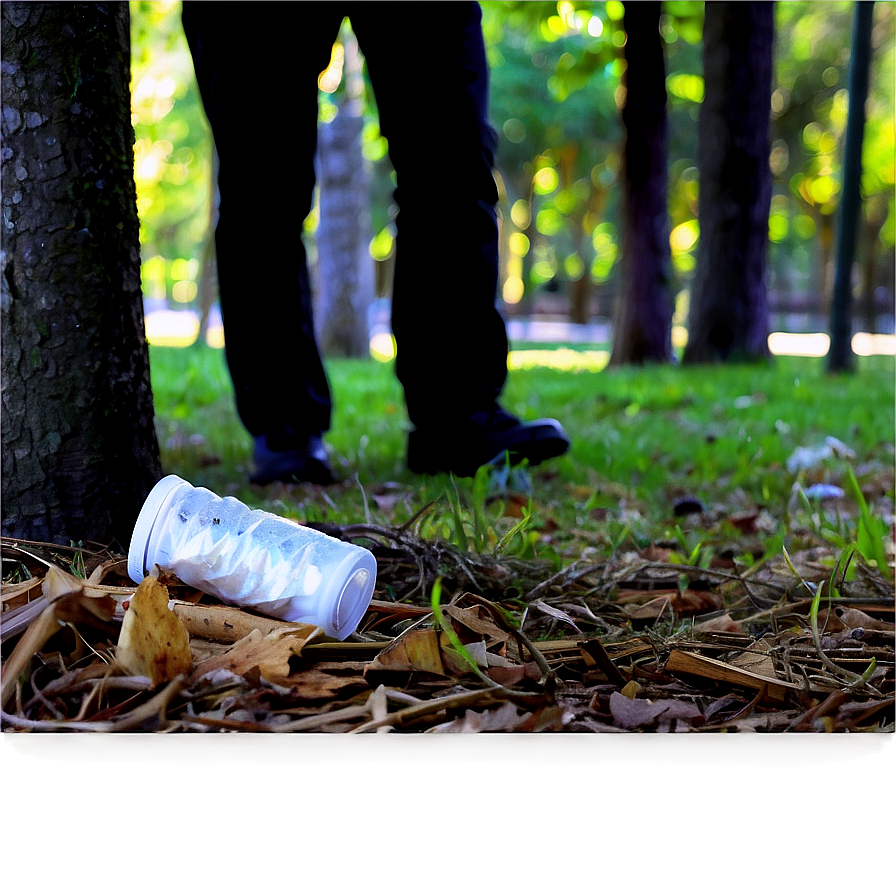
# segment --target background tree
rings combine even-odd
[[[2,201],[4,250],[2,266],[2,479],[4,535],[68,544],[72,541],[116,542],[126,547],[141,504],[160,473],[141,299],[138,225],[133,174],[133,130],[130,122],[128,5],[124,4],[3,2],[2,7]]]
[[[829,319],[834,275],[835,222],[842,191],[841,171],[847,123],[851,20],[855,5],[850,2],[829,2],[821,4],[785,3],[776,6],[775,86],[772,94],[771,165],[774,181],[770,220],[770,288],[774,296],[787,299],[791,307]],[[872,36],[871,73],[862,163],[862,207],[857,229],[857,254],[862,266],[862,327],[873,333],[888,325],[881,315],[892,316],[894,222],[894,45],[894,5],[876,3]]]
[[[856,234],[861,202],[860,189],[865,112],[868,89],[874,2],[856,2],[849,74],[849,107],[843,173],[843,183],[831,319],[831,343],[828,359],[828,368],[833,371],[851,370],[855,364],[851,346],[851,313]]]
[[[706,4],[704,28],[704,63],[705,93],[699,121],[699,243],[697,270],[690,306],[688,343],[684,355],[685,362],[703,362],[736,359],[756,359],[768,356],[769,315],[766,281],[766,264],[771,187],[769,127],[775,4],[762,2],[714,2]]]
[[[507,316],[549,315],[577,321],[609,320],[621,288],[622,172],[625,34],[621,1],[483,2],[483,23],[492,77],[491,118],[501,137],[496,160],[502,189],[502,295]],[[774,6],[775,40],[771,102],[771,162],[773,190],[768,226],[769,245],[768,274],[771,327],[816,330],[826,325],[833,279],[834,219],[840,199],[842,151],[846,125],[851,0],[794,0]],[[138,204],[144,241],[144,291],[149,298],[167,296],[173,309],[197,309],[196,278],[208,217],[210,151],[201,147],[206,134],[176,0],[132,1]],[[705,90],[702,55],[704,3],[694,0],[664,0],[659,26],[665,55],[668,128],[668,202],[671,260],[669,291],[675,305],[674,324],[685,324],[699,250],[697,124]],[[857,255],[863,270],[862,327],[878,333],[892,327],[896,234],[893,157],[896,5],[879,3],[875,7]],[[369,250],[384,275],[394,255],[394,178],[371,95],[366,91],[361,149],[371,173],[369,201],[373,237]],[[434,229],[434,271],[450,266],[450,253]],[[321,92],[322,127],[336,115],[335,96]],[[311,257],[320,215],[317,208],[304,226]],[[388,276],[378,277],[377,296],[389,295]],[[413,4],[406,5],[409,27],[413,28]],[[683,329],[672,327],[676,348]]]
[[[340,40],[334,48],[334,60],[321,79],[321,86],[329,92],[338,91],[336,116],[318,127],[317,175],[319,191],[319,221],[317,231],[316,298],[315,311],[321,350],[324,356],[369,357],[368,308],[374,297],[374,264],[369,251],[371,237],[369,205],[370,179],[362,152],[364,78],[358,43],[350,28],[344,23]]]
[[[627,37],[625,51],[627,65],[624,77],[625,96],[622,117],[626,137],[623,158],[623,263],[622,292],[617,302],[611,363],[622,363],[672,360],[671,332],[672,306],[669,293],[670,251],[667,203],[667,126],[664,52],[660,32],[661,2],[640,2],[626,4],[623,23]]]

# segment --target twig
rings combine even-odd
[[[54,605],[48,604],[30,626],[16,645],[2,669],[2,676],[0,676],[0,707],[5,707],[9,699],[15,691],[17,680],[34,656],[59,629],[60,625]]]
[[[32,689],[34,695],[32,699],[40,704],[58,719],[64,718],[64,714],[58,710],[46,696],[42,692],[35,682],[36,676],[40,670],[36,668],[32,673],[30,681]]]
[[[168,705],[179,692],[186,676],[178,675],[158,694],[141,706],[117,719],[109,721],[90,722],[70,720],[31,720],[0,711],[0,720],[9,725],[36,730],[63,730],[88,731],[101,733],[124,732],[140,727],[153,718],[164,720]]]
[[[575,561],[567,567],[565,567],[549,578],[533,587],[523,598],[524,602],[528,603],[540,597],[543,592],[547,590],[554,584],[562,579],[570,577],[569,575],[581,561]],[[577,578],[587,572],[600,567],[591,567],[578,575]]]

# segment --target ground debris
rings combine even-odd
[[[175,615],[189,634],[190,663],[165,676],[153,675],[151,665],[122,668],[116,657],[128,595],[136,591],[118,555],[3,540],[3,731],[312,732],[348,733],[393,732],[874,732],[894,730],[894,586],[873,569],[857,563],[855,575],[814,611],[803,582],[824,583],[831,575],[833,553],[816,549],[791,557],[797,575],[783,562],[743,571],[733,565],[704,568],[674,563],[665,552],[650,549],[599,563],[574,562],[558,571],[545,563],[463,553],[447,544],[427,542],[406,529],[356,525],[331,533],[366,545],[378,556],[377,593],[355,636],[340,643],[307,626],[292,626],[220,603],[173,580],[167,583]],[[438,620],[428,600],[437,580],[443,590]]]

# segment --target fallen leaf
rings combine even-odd
[[[210,658],[201,663],[195,670],[194,679],[197,680],[218,669],[223,669],[244,677],[252,670],[257,668],[260,675],[269,682],[289,686],[294,685],[290,661],[301,654],[301,650],[308,639],[292,630],[285,629],[263,634],[258,630],[254,630],[238,641],[225,653]]]
[[[281,679],[278,683],[291,688],[300,694],[304,701],[330,700],[336,698],[346,691],[359,691],[369,687],[367,682],[361,675],[334,674],[312,667],[293,672],[288,679]],[[268,677],[262,673],[263,677]]]
[[[466,608],[450,605],[444,608],[444,613],[474,633],[485,636],[499,642],[506,642],[510,636],[506,630],[498,626],[489,615],[484,607],[480,606]]]
[[[429,730],[443,733],[476,733],[490,731],[504,731],[513,732],[530,719],[533,714],[519,709],[508,701],[495,709],[489,709],[479,712],[468,709],[463,716],[452,721],[437,726]]]
[[[681,617],[696,616],[722,607],[722,600],[720,596],[712,592],[695,590],[688,588],[683,591],[673,590],[660,592],[656,597],[639,607],[625,607],[625,613],[634,620],[649,620],[658,618],[671,609],[675,614]],[[645,596],[651,592],[644,592]]]
[[[22,606],[39,597],[42,579],[33,577],[25,581],[14,584],[3,584],[0,593],[2,600],[2,611],[7,612],[12,609]]]
[[[670,591],[661,596],[648,601],[644,604],[639,606],[626,606],[624,609],[625,613],[633,620],[655,620],[665,613],[669,613],[671,609],[672,595]]]
[[[733,665],[754,674],[771,678],[778,678],[774,662],[771,657],[770,653],[772,646],[769,641],[763,638],[751,645],[750,650],[739,654],[728,661]]]
[[[839,607],[834,610],[834,614],[846,628],[851,629],[861,628],[869,631],[894,632],[894,623],[881,620],[871,616],[858,609],[847,607]]]
[[[168,607],[168,589],[154,576],[146,576],[131,599],[123,620],[116,653],[116,661],[129,674],[149,676],[154,686],[171,680],[180,674],[189,673],[192,663],[188,633],[182,621]]]
[[[701,711],[693,705],[680,700],[667,699],[655,701],[640,699],[631,699],[618,692],[610,694],[610,709],[614,723],[618,727],[630,730],[653,725],[659,722],[683,721],[688,723],[702,721]]]
[[[728,612],[723,615],[711,618],[695,624],[694,631],[715,632],[744,633],[746,630],[743,625],[732,618]]]
[[[577,632],[581,633],[581,630],[569,614],[559,609],[549,605],[540,600],[535,600],[528,605],[534,608],[554,619],[561,621],[569,625]]]
[[[438,633],[432,630],[423,630],[415,629],[402,635],[382,650],[365,668],[365,676],[368,672],[397,671],[421,671],[442,675],[446,674],[440,650]]]

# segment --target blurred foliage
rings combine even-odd
[[[623,3],[523,2],[483,2],[483,26],[491,68],[491,117],[500,138],[497,163],[502,196],[504,298],[509,304],[524,303],[541,289],[556,289],[587,275],[595,293],[614,295],[619,266],[618,184],[623,136],[619,112],[624,100]],[[772,110],[772,168],[775,184],[769,227],[773,289],[822,295],[839,198],[853,2],[793,2],[776,4],[776,63]],[[136,174],[143,246],[145,294],[189,302],[195,295],[199,263],[209,224],[211,144],[180,22],[180,2],[132,2],[133,107],[136,136]],[[669,204],[674,290],[684,296],[695,265],[698,241],[697,123],[702,95],[702,2],[666,0],[661,25],[666,53],[669,124]],[[894,4],[879,2],[876,6],[870,93],[864,151],[864,221],[858,244],[868,263],[876,261],[886,287],[891,288],[894,244]],[[375,100],[368,85],[361,95],[365,102],[364,156],[372,169],[373,257],[382,260],[392,252],[394,176],[376,117]],[[339,101],[341,56],[337,45],[328,75],[321,79],[321,122],[331,119]],[[313,211],[304,228],[312,239],[317,219]]]
[[[180,3],[167,0],[131,2],[132,118],[135,130],[135,176],[140,227],[144,296],[151,298],[171,298],[183,306],[195,300],[202,251],[209,231],[212,141],[195,80],[191,56],[180,22]]]

